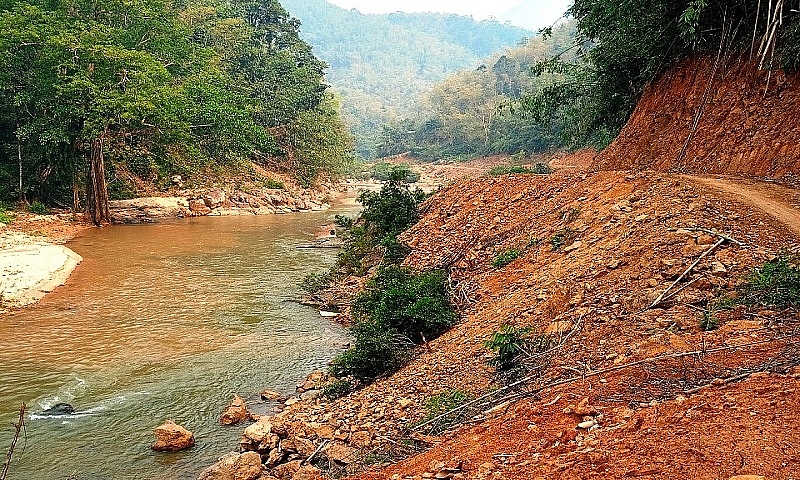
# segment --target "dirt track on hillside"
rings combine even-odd
[[[792,229],[795,233],[800,234],[800,192],[794,189],[743,179],[709,177],[681,175],[681,177],[697,183],[709,186],[724,192],[728,196],[742,201],[767,213],[774,218],[780,221]]]

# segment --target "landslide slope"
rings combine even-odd
[[[714,189],[693,179],[652,172],[564,172],[549,176],[522,175],[464,181],[444,190],[426,204],[423,219],[400,238],[414,249],[406,263],[418,269],[439,268],[448,270],[462,309],[462,321],[448,333],[429,343],[416,359],[392,377],[380,381],[326,409],[333,418],[344,405],[357,405],[347,414],[374,428],[372,449],[395,451],[411,438],[433,447],[383,470],[359,474],[354,478],[472,478],[479,479],[572,478],[729,478],[738,474],[759,474],[771,479],[789,478],[797,467],[800,430],[790,418],[800,403],[796,312],[738,309],[716,313],[721,328],[707,333],[698,326],[709,301],[735,289],[741,278],[787,245],[796,245],[800,236],[781,220],[742,198]],[[552,342],[547,352],[532,360],[533,375],[515,389],[502,390],[468,412],[468,422],[438,438],[412,436],[402,427],[421,418],[427,398],[456,388],[478,396],[500,385],[485,362],[490,354],[482,344],[502,323],[532,328],[535,336],[547,336]],[[711,250],[677,286],[677,293],[651,310],[646,308],[700,256]],[[511,248],[523,254],[506,268],[492,268],[492,259]],[[773,185],[762,185],[773,197],[798,202],[796,191]],[[727,242],[712,250],[719,237],[702,231],[724,232],[744,245]],[[396,399],[410,399],[414,403],[401,409]],[[563,235],[569,240],[558,249],[553,247]],[[586,421],[597,423],[588,430],[577,426]]]
[[[601,169],[650,169],[673,172],[711,174],[737,174],[776,177],[800,173],[800,76],[779,71],[760,71],[754,62],[746,59],[733,59],[718,65],[713,59],[697,57],[687,60],[673,68],[649,86],[620,135],[595,161],[594,167]]]

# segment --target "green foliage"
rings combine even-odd
[[[272,178],[267,178],[263,183],[264,187],[269,189],[284,190],[286,189],[285,185],[282,181],[276,180]]]
[[[564,227],[554,234],[551,238],[551,245],[553,251],[558,251],[563,247],[570,244],[574,241],[577,236],[577,232],[569,227]]]
[[[507,372],[519,369],[522,365],[522,357],[526,351],[530,344],[530,336],[531,328],[521,328],[506,324],[501,326],[499,330],[493,333],[488,340],[484,341],[484,346],[497,354],[486,362],[493,367],[499,372]]]
[[[375,276],[367,284],[364,291],[354,299],[352,309],[355,323],[350,330],[356,341],[349,350],[339,355],[332,363],[330,369],[332,374],[338,377],[350,376],[367,383],[381,375],[394,371],[407,359],[414,340],[433,339],[455,323],[457,317],[449,301],[446,279],[442,272],[413,273],[408,270],[394,266],[380,267]]]
[[[316,293],[330,286],[334,279],[333,273],[326,271],[322,272],[312,273],[307,274],[303,279],[300,284],[301,289],[310,294]]]
[[[380,376],[394,371],[401,366],[408,354],[406,345],[398,339],[397,332],[391,329],[372,321],[361,321],[355,323],[350,330],[351,334],[356,338],[352,347],[339,355],[331,362],[329,369],[332,374],[337,377],[351,376],[363,382],[368,382]]]
[[[1,209],[3,210],[0,210],[0,223],[6,225],[10,224],[13,220],[13,218],[5,209]]]
[[[420,94],[451,73],[480,64],[481,58],[505,47],[513,46],[533,33],[495,21],[477,22],[468,17],[447,14],[425,13],[414,14],[396,13],[385,15],[364,15],[354,10],[344,9],[322,0],[282,0],[284,7],[303,22],[302,34],[307,41],[313,44],[317,54],[331,64],[327,78],[344,98],[343,115],[355,134],[358,153],[365,158],[375,158],[378,139],[381,125],[389,122],[392,118],[412,115],[418,109],[414,102]]]
[[[756,269],[747,276],[744,283],[738,289],[737,303],[747,305],[759,305],[769,307],[783,308],[800,306],[800,268],[797,257],[787,253],[783,253],[775,259],[767,262],[760,268]]]
[[[336,379],[327,383],[322,390],[322,396],[330,400],[334,400],[348,395],[351,391],[351,382],[345,379]]]
[[[186,178],[221,167],[238,165],[245,159],[267,160],[297,175],[305,183],[318,173],[334,175],[352,158],[349,141],[323,80],[325,65],[311,54],[311,47],[299,38],[299,23],[290,17],[276,0],[223,0],[172,2],[164,0],[137,0],[97,4],[27,0],[3,3],[0,12],[0,155],[21,160],[22,174],[20,190],[19,161],[0,163],[0,198],[37,198],[48,204],[72,204],[73,187],[83,187],[91,143],[102,140],[112,196],[131,197],[131,174],[157,185],[165,184],[173,173]],[[298,139],[298,130],[307,134]]]
[[[367,284],[363,292],[353,300],[352,309],[354,316],[359,319],[368,319],[415,340],[431,339],[436,337],[455,323],[457,317],[449,300],[448,296],[446,275],[440,271],[435,271],[415,274],[407,269],[395,266],[380,267],[375,276]]]
[[[48,215],[50,212],[46,205],[40,201],[33,201],[28,207],[28,211],[35,214],[40,215]]]
[[[497,166],[489,170],[489,175],[494,176],[498,176],[510,174],[548,174],[552,173],[552,169],[547,165],[543,163],[538,163],[531,167],[518,165],[514,166]]]
[[[354,219],[340,214],[336,214],[334,218],[334,224],[339,227],[346,228],[348,229],[353,227],[354,223]]]
[[[437,84],[420,100],[417,113],[383,124],[376,152],[380,157],[409,152],[417,157],[430,160],[463,158],[500,153],[507,153],[519,158],[530,152],[544,151],[561,145],[559,131],[552,126],[539,123],[520,108],[520,101],[526,96],[540,91],[552,83],[553,76],[532,77],[530,73],[533,65],[543,57],[558,54],[574,42],[574,21],[556,28],[550,37],[539,36],[483,60],[484,64],[476,69],[465,70],[449,76]]]
[[[425,403],[426,416],[422,421],[426,421],[441,415],[470,401],[471,397],[468,393],[462,390],[453,389],[444,391],[427,399]]]
[[[353,227],[343,237],[346,244],[337,259],[337,269],[340,273],[362,275],[381,258],[389,263],[399,264],[405,257],[409,250],[398,242],[396,236],[418,221],[418,206],[427,196],[420,190],[411,191],[405,180],[405,171],[393,170],[379,192],[364,191],[357,200],[365,207]],[[383,247],[382,257],[375,252],[378,247]]]
[[[510,249],[499,254],[493,259],[491,265],[495,268],[501,268],[507,266],[515,260],[520,257],[520,252],[515,249]]]
[[[412,171],[408,164],[397,164],[397,165],[386,162],[379,162],[374,165],[370,176],[374,179],[382,181],[387,181],[393,178],[400,178],[403,182],[410,183],[418,182],[420,175]]]
[[[703,312],[702,318],[699,324],[701,330],[706,331],[710,331],[714,330],[718,328],[718,320],[716,316],[715,310],[711,309],[707,309],[707,310]]]
[[[523,102],[523,109],[543,125],[553,125],[561,134],[563,142],[570,146],[592,145],[602,148],[612,140],[627,120],[646,85],[677,62],[695,53],[715,56],[719,54],[735,56],[749,53],[752,45],[758,46],[773,34],[775,41],[763,54],[764,65],[769,68],[780,66],[792,70],[800,63],[800,17],[791,2],[765,3],[758,0],[690,0],[674,1],[670,0],[614,2],[610,0],[576,0],[568,12],[577,22],[578,36],[573,49],[573,59],[558,54],[535,68],[536,73],[556,74],[560,77],[557,82],[527,96]],[[781,19],[780,23],[771,24],[768,18]]]

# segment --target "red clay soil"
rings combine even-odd
[[[477,396],[498,385],[485,361],[490,354],[481,343],[503,323],[532,328],[536,335],[548,335],[560,345],[536,363],[536,373],[500,407],[472,412],[473,420],[437,439],[425,438],[432,448],[381,470],[354,475],[364,479],[437,478],[492,479],[681,478],[726,480],[740,474],[764,475],[769,479],[788,479],[799,471],[800,426],[792,419],[800,401],[797,395],[800,342],[792,334],[800,322],[796,311],[737,310],[717,313],[721,328],[707,333],[698,327],[708,300],[735,289],[742,277],[786,246],[797,246],[799,235],[779,217],[760,207],[761,198],[786,200],[787,188],[747,181],[755,196],[749,199],[707,186],[705,180],[654,173],[606,172],[563,172],[549,176],[518,175],[461,182],[440,192],[426,205],[423,219],[400,238],[414,249],[406,263],[416,268],[447,268],[462,308],[462,323],[429,344],[407,368],[327,407],[334,418],[347,404],[366,405],[385,414],[377,421],[382,437],[400,441],[401,424],[419,420],[426,399],[448,389],[459,389]],[[719,238],[694,228],[724,232],[747,245],[726,244],[712,251],[679,283],[680,293],[648,311],[649,304]],[[490,262],[499,254],[513,248],[524,253],[504,268],[493,268]],[[413,400],[400,414],[389,414],[397,397]],[[556,251],[552,239],[566,231],[570,238]],[[578,427],[588,421],[591,429]]]
[[[751,60],[731,60],[715,68],[714,59],[693,58],[672,69],[648,87],[630,119],[616,140],[598,157],[593,166],[598,169],[633,170],[650,169],[673,172],[707,174],[733,174],[776,177],[800,173],[800,74],[788,75],[781,71],[760,71]]]

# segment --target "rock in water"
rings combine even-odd
[[[180,451],[194,446],[195,442],[194,436],[191,432],[169,420],[152,431],[157,438],[151,449],[158,451]]]
[[[49,408],[43,411],[43,414],[48,415],[69,415],[75,413],[74,407],[70,404],[66,403],[57,403]]]
[[[261,478],[264,471],[259,453],[253,452],[247,452],[242,454],[235,453],[231,453],[223,457],[215,464],[205,470],[199,475],[198,480],[255,480]]]
[[[224,425],[233,425],[241,422],[249,418],[250,416],[245,403],[243,399],[237,395],[235,395],[231,403],[223,412],[220,419],[220,423]]]

